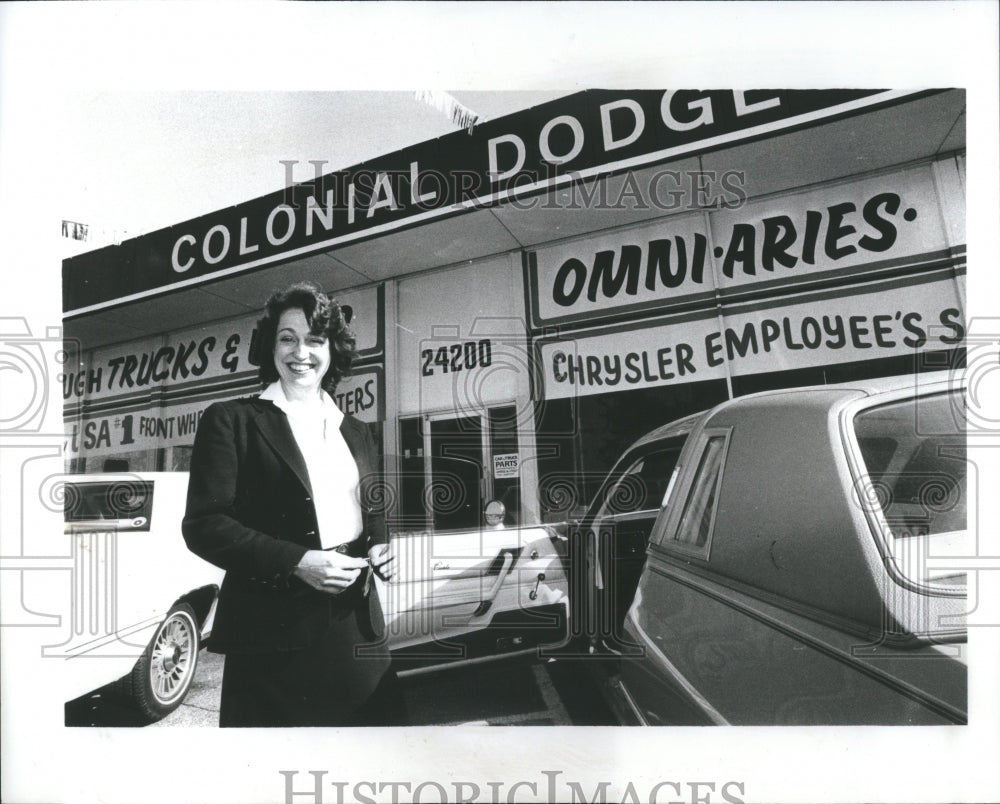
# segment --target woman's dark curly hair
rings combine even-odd
[[[257,326],[258,333],[259,379],[265,385],[279,380],[278,373],[273,360],[278,322],[282,314],[290,309],[301,309],[313,335],[326,335],[330,346],[331,359],[329,368],[323,378],[322,385],[327,391],[332,391],[343,377],[350,376],[352,364],[357,355],[356,340],[353,332],[349,329],[339,304],[312,282],[298,282],[274,294],[266,302],[264,313]]]

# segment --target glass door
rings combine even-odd
[[[423,435],[427,483],[424,496],[427,513],[434,530],[477,529],[482,526],[483,509],[489,493],[489,473],[484,471],[486,448],[486,433],[481,415],[455,417],[452,413],[427,417]]]

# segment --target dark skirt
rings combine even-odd
[[[374,645],[361,629],[359,609],[332,607],[330,626],[324,638],[314,646],[297,650],[263,653],[227,653],[224,666],[219,726],[225,727],[370,726],[406,725],[405,707],[396,674],[389,670],[390,661],[386,644]]]

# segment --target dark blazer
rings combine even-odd
[[[314,645],[328,630],[331,621],[359,604],[359,596],[346,593],[334,597],[315,591],[291,573],[306,551],[321,548],[313,497],[324,490],[311,488],[305,463],[284,413],[270,401],[250,398],[212,404],[203,414],[198,427],[191,462],[187,504],[182,530],[189,550],[226,571],[209,647],[220,653],[256,653],[288,650]],[[359,468],[364,533],[358,553],[364,554],[371,545],[388,542],[384,514],[371,504],[380,490],[376,488],[377,454],[366,425],[346,415],[340,430]]]

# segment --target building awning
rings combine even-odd
[[[844,178],[964,149],[965,94],[960,89],[913,92],[872,90],[622,91],[591,90],[570,96],[399,151],[376,160],[63,262],[64,335],[87,349],[257,311],[270,291],[306,277],[334,292],[600,231],[690,212],[719,202],[697,191],[698,176],[740,172],[746,198]]]

